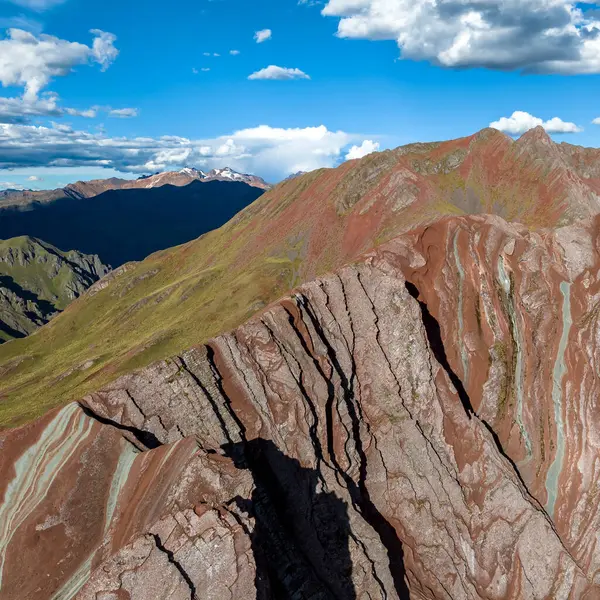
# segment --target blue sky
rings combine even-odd
[[[168,3],[156,0],[0,0],[0,83],[0,96],[12,100],[0,129],[0,166],[0,186],[55,187],[75,179],[106,176],[119,172],[129,176],[190,165],[205,168],[225,166],[252,171],[274,181],[297,169],[333,166],[350,156],[416,141],[430,141],[468,135],[492,123],[515,135],[542,120],[550,131],[558,140],[597,147],[600,128],[591,121],[599,116],[600,50],[594,18],[579,5],[561,0],[491,0],[494,10],[478,14],[478,3],[447,0],[430,14],[414,12],[425,0],[331,0],[327,2],[299,2],[295,0],[174,0]],[[38,64],[27,52],[46,36],[57,49],[59,66]],[[32,38],[16,40],[11,27],[29,31]],[[271,37],[257,44],[255,33],[269,29]],[[281,68],[248,80],[249,76],[272,65]],[[285,76],[283,69],[296,69],[294,79],[260,78]],[[109,112],[125,109],[135,117],[118,118]],[[97,52],[93,39],[102,41]],[[504,120],[521,111],[511,122]]]

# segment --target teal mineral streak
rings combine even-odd
[[[14,534],[44,499],[55,477],[71,458],[90,433],[93,424],[75,404],[71,404],[59,412],[46,428],[38,441],[33,444],[14,464],[15,476],[8,485],[3,502],[0,506],[0,589],[2,581],[2,573],[6,551]]]
[[[517,316],[514,305],[514,299],[511,295],[512,287],[510,279],[506,272],[504,264],[504,259],[500,255],[498,266],[499,279],[507,299],[507,306],[511,323],[511,328],[514,341],[516,348],[515,373],[516,395],[517,410],[516,411],[516,421],[523,439],[525,443],[527,456],[525,462],[529,461],[532,456],[532,443],[523,421],[523,358],[522,343]]]
[[[112,522],[113,517],[121,491],[127,482],[129,477],[130,471],[134,463],[135,459],[139,456],[139,452],[127,443],[124,450],[120,455],[116,470],[113,477],[106,510],[105,519],[105,524],[104,533],[108,530]]]
[[[469,362],[465,346],[462,338],[464,330],[464,316],[463,312],[464,306],[463,293],[464,287],[465,273],[461,263],[458,248],[458,238],[459,230],[454,234],[453,244],[455,263],[459,274],[458,307],[458,340],[459,344],[463,369],[463,382],[466,388],[468,383],[469,371]]]
[[[555,507],[558,491],[558,483],[564,460],[565,448],[564,426],[562,405],[563,401],[562,383],[567,370],[565,362],[565,354],[570,332],[572,325],[572,320],[570,294],[571,284],[567,282],[562,282],[560,288],[563,298],[563,306],[562,317],[563,323],[562,334],[554,367],[552,396],[554,405],[556,426],[557,430],[556,453],[555,458],[547,474],[546,487],[548,498],[546,509],[549,515],[554,516]]]
[[[105,523],[103,532],[104,536],[108,531],[110,527],[121,491],[127,482],[132,467],[139,454],[128,442],[123,442],[124,448],[120,455],[112,480],[105,515]],[[75,597],[89,578],[91,574],[93,561],[96,552],[92,552],[86,559],[72,576],[55,594],[51,600],[70,600]]]

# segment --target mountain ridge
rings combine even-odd
[[[520,142],[488,128],[474,135],[444,142],[411,145],[373,154],[333,169],[320,169],[277,185],[219,229],[174,249],[159,251],[112,280],[107,289],[74,304],[33,338],[11,344],[10,352],[0,348],[0,365],[11,364],[25,353],[37,357],[13,370],[9,382],[0,382],[0,397],[12,399],[0,406],[0,424],[12,421],[16,406],[52,406],[55,402],[75,399],[127,371],[181,351],[235,327],[297,285],[338,268],[395,237],[446,216],[493,213],[538,231],[592,218],[599,210],[600,179],[588,177],[590,157],[599,151],[552,143],[549,159],[546,150],[537,157],[530,142],[541,133],[535,131]],[[74,323],[91,322],[95,313],[106,317],[88,330],[95,340],[93,350],[69,333]],[[84,375],[54,381],[57,373],[72,373],[73,367],[93,359],[95,367]],[[62,350],[50,356],[44,348],[51,338]],[[570,171],[566,160],[577,165]]]
[[[238,173],[227,167],[223,169],[214,169],[207,173],[193,168],[185,168],[178,171],[163,172],[141,177],[133,180],[121,179],[116,177],[71,183],[64,187],[51,190],[6,190],[0,191],[0,210],[8,208],[19,208],[24,209],[33,204],[44,204],[67,198],[82,200],[92,198],[108,191],[130,189],[147,189],[169,185],[180,187],[188,185],[195,181],[238,181],[260,189],[266,190],[272,187],[262,179],[254,175]]]

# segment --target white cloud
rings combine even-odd
[[[238,50],[230,50],[229,53],[231,55],[236,56],[240,54],[240,51]]]
[[[543,127],[548,133],[577,133],[583,130],[574,123],[566,122],[559,118],[555,117],[547,121],[545,121],[526,112],[520,111],[516,111],[509,117],[503,117],[497,121],[490,123],[490,127],[497,129],[511,135],[519,135],[524,133],[529,130],[539,126]]]
[[[202,68],[201,71],[204,72],[208,72],[212,69],[208,68],[204,67],[206,68]]]
[[[123,108],[121,109],[111,109],[108,113],[110,117],[121,118],[132,118],[138,116],[139,112],[137,108]]]
[[[63,108],[58,105],[59,99],[58,94],[47,92],[38,97],[31,99],[19,97],[17,98],[8,98],[0,97],[0,123],[24,123],[28,122],[35,117],[61,117],[65,115],[82,117],[87,118],[95,118],[100,107],[92,107],[88,109],[81,110],[73,108]]]
[[[24,188],[22,185],[14,182],[8,181],[0,181],[0,190],[23,190]]]
[[[254,80],[282,80],[305,79],[310,79],[309,76],[298,68],[285,68],[273,65],[269,66],[251,74],[247,79]]]
[[[43,180],[44,179],[38,176],[32,175],[27,178],[27,181],[34,182],[42,182]]]
[[[27,101],[22,98],[8,98],[0,97],[0,122],[15,123],[24,123],[28,121],[33,117],[61,117],[64,111],[58,106],[58,96],[55,94],[46,94],[40,98],[36,98],[31,101]]]
[[[449,68],[466,68],[481,67],[493,69],[567,74],[600,72],[600,21],[596,10],[581,10],[584,3],[596,8],[597,2],[576,2],[568,0],[329,0],[322,11],[322,15],[339,18],[338,36],[344,38],[397,41],[403,59],[424,60]]]
[[[197,74],[199,73],[198,69],[194,68],[192,68],[192,72],[193,74]]]
[[[600,125],[600,117],[593,119],[592,123],[596,125]]]
[[[256,32],[255,31],[254,40],[259,44],[264,42],[272,38],[272,30],[268,29],[263,29],[265,30],[260,30]]]
[[[99,30],[93,30],[94,39],[91,47],[75,42],[71,42],[43,34],[38,36],[20,29],[8,29],[8,38],[0,39],[0,82],[4,87],[15,86],[24,88],[24,99],[30,102],[34,101],[53,77],[66,75],[77,65],[96,62],[105,70],[117,56],[118,51],[114,46],[115,36]]]
[[[292,173],[334,166],[343,160],[350,145],[361,143],[364,137],[340,131],[329,131],[325,126],[283,129],[264,125],[211,139],[193,140],[175,136],[165,136],[158,138],[111,138],[101,132],[95,133],[74,130],[67,126],[54,124],[50,127],[15,124],[0,124],[0,169],[25,169],[30,172],[41,167],[59,169],[84,167],[88,168],[105,167],[128,173],[143,173],[193,166],[204,169],[229,166],[239,171],[256,173],[270,180],[276,181]]]
[[[92,47],[92,58],[101,65],[102,70],[105,71],[117,57],[119,53],[114,44],[117,38],[114,34],[102,31],[103,30],[94,29],[89,32],[95,36]]]
[[[42,11],[51,8],[63,3],[67,0],[8,0],[17,5],[32,9],[33,10]]]
[[[89,108],[91,109],[80,110],[72,108],[66,108],[65,113],[70,116],[76,116],[86,118],[95,118],[98,113],[98,108],[96,107]]]
[[[364,140],[362,144],[359,146],[356,145],[352,146],[346,155],[346,160],[360,159],[370,154],[379,150],[380,144],[371,140]]]

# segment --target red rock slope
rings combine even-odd
[[[597,275],[599,268],[596,221],[556,230],[531,231],[493,216],[449,218],[394,240],[338,272],[305,285],[241,327],[183,355],[123,377],[108,388],[63,409],[26,428],[2,434],[1,482],[4,487],[0,536],[2,598],[152,599],[241,598],[591,599],[600,597],[596,574],[600,566],[596,540],[598,526],[596,381]]]

